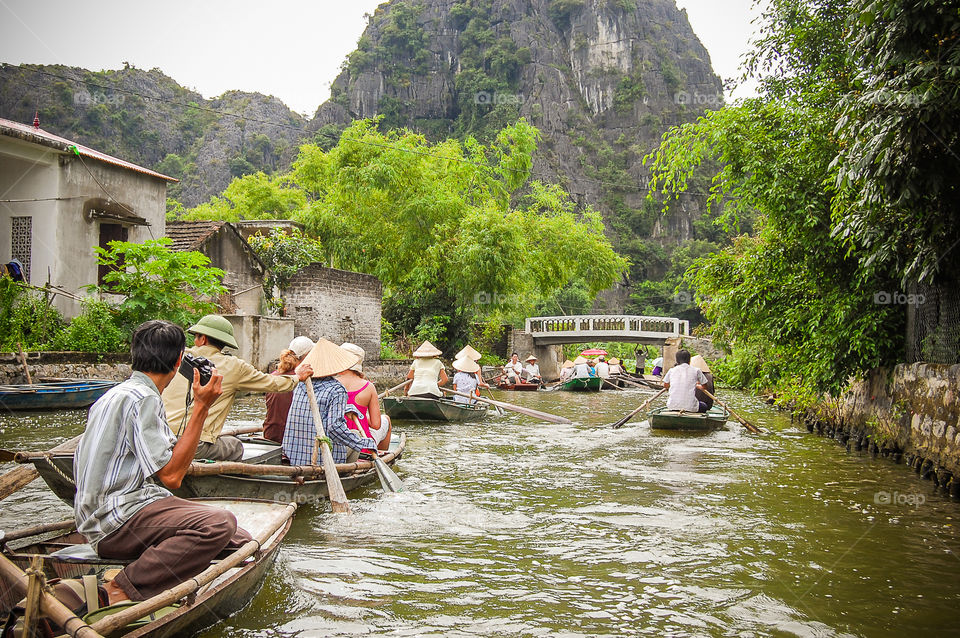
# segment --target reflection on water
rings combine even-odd
[[[511,413],[475,424],[405,424],[409,451],[396,467],[408,491],[384,495],[376,485],[351,496],[354,516],[333,516],[323,507],[303,506],[261,594],[248,609],[209,631],[204,636],[503,635],[589,636],[607,634],[700,636],[704,635],[893,636],[908,628],[944,634],[960,631],[955,609],[960,599],[960,539],[953,523],[960,509],[902,466],[847,453],[831,441],[811,436],[751,397],[727,392],[734,408],[769,433],[756,437],[731,422],[726,430],[705,434],[657,433],[638,421],[616,431],[606,427],[650,395],[634,390],[596,394],[500,393],[502,399],[571,417],[572,425],[550,425]],[[1,446],[41,448],[77,433],[83,420],[74,413],[40,417],[0,417]],[[4,528],[71,514],[38,483],[1,504]],[[256,423],[262,411],[261,398],[241,399],[232,422]],[[877,492],[925,495],[921,507],[877,503]]]

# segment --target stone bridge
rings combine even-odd
[[[599,342],[621,342],[654,345],[664,345],[668,339],[674,339],[689,336],[689,321],[680,319],[654,316],[620,315],[582,315],[574,316],[531,317],[526,319],[525,332],[529,334],[536,346],[576,343]]]

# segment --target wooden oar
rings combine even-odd
[[[501,407],[495,405],[494,407],[495,407],[499,416],[500,416],[504,415],[503,410]],[[493,400],[492,390],[489,388],[487,388],[487,394],[490,399]]]
[[[103,638],[101,634],[92,628],[52,595],[41,589],[40,596],[40,610],[42,614],[64,629],[67,635],[77,638]],[[28,576],[16,565],[5,556],[0,555],[0,574],[5,588],[11,589],[14,594],[13,600],[23,597],[27,593]]]
[[[266,519],[262,532],[222,560],[209,566],[206,570],[176,586],[100,620],[92,625],[92,629],[105,635],[111,634],[137,620],[162,608],[177,602],[199,590],[204,586],[230,570],[240,566],[247,558],[257,553],[281,527],[285,525],[291,516],[287,508],[296,509],[296,504],[290,503],[281,511],[274,513]]]
[[[717,403],[724,407],[743,425],[752,433],[757,434],[762,433],[759,429],[747,421],[738,414],[728,405],[719,399],[707,390],[703,389],[704,394],[713,399]]]
[[[39,474],[35,468],[31,466],[20,466],[0,476],[0,500],[4,499],[39,477]],[[77,436],[47,451],[50,453],[74,452],[81,436]],[[17,457],[17,462],[23,462]]]
[[[612,388],[616,390],[621,390],[622,392],[622,389],[617,386],[613,383],[604,378],[601,378],[603,383],[610,386]]]
[[[627,384],[631,386],[640,388],[641,387],[649,387],[635,381],[623,375],[616,377],[619,381]]]
[[[309,401],[317,433],[317,440],[312,463],[316,464],[317,447],[319,448],[326,479],[329,498],[330,498],[332,511],[336,513],[351,513],[351,509],[337,471],[330,447],[326,441],[326,436],[313,386],[312,379],[308,378],[305,382]]]
[[[612,425],[614,429],[620,428],[634,416],[645,408],[655,399],[662,395],[668,389],[664,388],[652,396],[633,411]]]
[[[388,389],[378,395],[378,399],[381,399],[388,395],[390,392],[401,389],[413,381],[409,379],[398,385]]]
[[[530,416],[549,422],[557,424],[567,424],[573,422],[566,418],[535,410],[514,405],[509,403],[473,396],[444,388],[441,388],[442,391],[451,394],[486,403],[491,405],[498,406],[511,411]]]
[[[220,436],[236,436],[244,434],[251,434],[261,432],[263,431],[263,426],[244,426],[228,429],[221,430]]]
[[[378,477],[385,492],[400,492],[404,491],[404,484],[396,474],[380,459],[378,451],[374,449],[372,455],[372,461],[378,475]],[[351,413],[346,416],[352,420],[356,426],[356,432],[363,434],[358,418],[356,414]]]

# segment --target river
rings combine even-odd
[[[903,466],[846,451],[831,440],[816,437],[751,396],[727,391],[721,396],[767,433],[754,437],[732,422],[726,430],[702,435],[653,433],[645,423],[632,423],[617,431],[606,427],[650,395],[645,391],[593,393],[501,393],[499,398],[570,417],[573,425],[551,425],[509,413],[475,424],[405,424],[409,449],[396,468],[408,489],[400,494],[383,494],[377,485],[350,496],[355,516],[331,516],[327,504],[302,506],[261,593],[247,609],[201,635],[207,638],[279,636],[592,636],[609,634],[695,636],[900,636],[908,631],[947,635],[960,633],[960,535],[956,526],[960,507]],[[83,412],[60,412],[41,416],[0,415],[0,447],[42,450],[83,430]],[[0,504],[4,529],[67,517],[71,512],[38,481]],[[241,398],[230,418],[235,425],[260,422],[262,397]]]

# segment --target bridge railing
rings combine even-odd
[[[622,315],[581,315],[579,316],[560,316],[532,317],[526,319],[525,331],[533,336],[572,336],[583,333],[584,341],[603,341],[605,334],[612,337],[628,335],[674,337],[689,335],[689,321],[675,318],[652,316]]]

